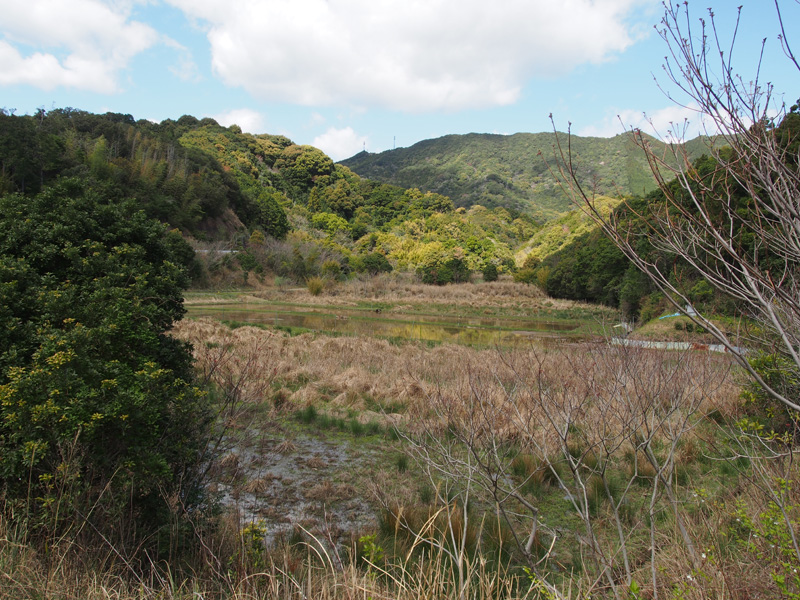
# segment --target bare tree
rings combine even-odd
[[[686,558],[694,570],[699,567],[699,553],[683,507],[686,490],[676,490],[675,478],[680,466],[675,454],[687,436],[703,418],[703,408],[727,378],[727,368],[709,355],[677,354],[666,356],[657,352],[620,346],[545,351],[540,349],[498,355],[498,362],[485,365],[467,365],[464,386],[455,392],[437,389],[413,417],[417,433],[402,433],[413,456],[437,489],[440,506],[449,506],[452,496],[459,495],[461,508],[471,502],[489,508],[507,528],[510,544],[517,549],[517,556],[551,595],[562,597],[548,578],[553,574],[547,562],[562,563],[571,554],[573,563],[583,565],[585,577],[580,583],[586,591],[623,599],[637,576],[641,579],[647,562],[650,566],[653,598],[665,585],[656,570],[665,546],[674,546],[671,523],[675,524]],[[540,514],[541,498],[548,493],[561,496],[581,524],[580,531],[567,531],[543,522],[554,515]],[[454,564],[463,556],[466,528],[456,537],[449,523]],[[649,535],[650,560],[629,554],[630,539],[640,548]],[[471,515],[464,509],[455,525],[464,528]],[[411,525],[397,517],[400,526],[413,533]]]
[[[690,303],[686,290],[676,283],[672,263],[664,264],[641,252],[637,242],[643,234],[654,248],[680,258],[718,290],[736,300],[757,325],[747,343],[782,359],[795,377],[800,376],[800,180],[798,146],[789,125],[797,125],[800,117],[777,100],[773,84],[759,81],[764,44],[755,77],[746,79],[735,72],[732,59],[739,19],[729,43],[722,39],[712,12],[695,26],[686,3],[675,5],[668,1],[659,32],[670,50],[664,68],[668,81],[689,99],[682,104],[698,107],[698,115],[711,138],[707,151],[715,163],[710,172],[696,169],[683,143],[668,143],[666,154],[658,154],[640,130],[631,131],[632,139],[642,148],[666,201],[645,219],[647,230],[637,235],[615,216],[605,217],[595,207],[592,191],[582,187],[574,170],[569,145],[560,147],[563,180],[615,243],[681,311]],[[688,316],[719,340],[766,393],[790,409],[800,411],[800,399],[768,379],[752,366],[733,337],[706,317],[689,311]],[[780,22],[779,40],[786,59],[800,72],[800,67],[786,35],[778,0],[774,3]],[[686,127],[675,126],[671,137],[680,140]]]

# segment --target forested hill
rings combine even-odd
[[[150,217],[160,220],[203,246],[219,241],[242,250],[236,259],[244,272],[270,272],[299,281],[320,273],[325,262],[337,273],[386,270],[392,268],[415,269],[425,265],[438,272],[439,265],[462,261],[471,270],[495,267],[501,272],[514,270],[513,250],[532,235],[537,226],[530,217],[500,208],[489,210],[480,206],[457,211],[447,196],[364,179],[312,146],[299,145],[280,135],[243,133],[235,124],[224,128],[211,118],[198,119],[188,115],[155,123],[116,113],[96,114],[69,108],[16,116],[0,109],[0,196],[31,197],[43,194],[64,179],[74,180],[109,203],[131,200]]]
[[[133,198],[148,215],[196,237],[227,238],[248,226],[257,226],[277,238],[285,235],[290,226],[280,202],[303,183],[274,168],[280,159],[297,147],[282,136],[254,136],[243,134],[237,126],[224,128],[211,119],[200,120],[190,116],[154,123],[115,113],[98,114],[67,108],[39,112],[32,116],[17,116],[0,111],[0,193],[36,194],[60,178],[68,177],[83,180],[108,200]],[[317,150],[313,149],[323,159],[333,168],[332,161]]]
[[[412,187],[449,196],[456,206],[468,207],[477,204],[491,208],[502,207],[527,213],[542,221],[555,217],[569,210],[569,200],[550,169],[558,169],[555,155],[557,135],[563,145],[568,140],[565,133],[518,133],[510,136],[487,134],[450,135],[420,142],[410,147],[373,154],[362,152],[340,163],[363,177],[404,187]],[[643,194],[657,187],[643,152],[634,144],[629,135],[624,134],[611,138],[582,137],[572,136],[570,141],[575,166],[583,184],[599,193],[614,196]],[[706,150],[705,139],[699,138],[686,143],[691,157],[700,157]],[[657,153],[664,144],[652,138],[651,142]]]

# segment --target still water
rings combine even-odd
[[[393,311],[379,312],[371,310],[270,303],[238,303],[188,306],[188,318],[210,317],[221,320],[287,327],[298,327],[316,331],[355,335],[455,343],[479,346],[514,346],[527,344],[533,339],[561,339],[571,337],[570,332],[578,328],[578,322],[533,320],[505,317],[462,317],[450,315],[430,315],[406,314]]]

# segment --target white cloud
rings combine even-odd
[[[637,6],[653,4],[654,0],[505,0],[490,3],[485,0],[235,0],[166,0],[184,11],[189,18],[205,23],[212,54],[212,69],[226,85],[242,87],[258,98],[312,105],[340,104],[382,107],[407,111],[449,110],[504,105],[516,102],[526,81],[533,76],[557,76],[580,64],[603,62],[633,44],[632,24],[626,22]]]
[[[103,93],[118,92],[117,76],[120,70],[125,68],[132,57],[155,44],[159,38],[157,32],[148,25],[130,20],[130,6],[123,3],[107,3],[100,0],[26,0],[0,0],[0,36],[0,84],[27,84],[47,90],[63,86]]]
[[[177,52],[177,63],[168,67],[170,72],[181,80],[187,82],[196,82],[202,80],[197,64],[195,63],[191,53],[187,48],[169,37],[163,36],[161,39],[164,44]]]
[[[312,145],[322,150],[335,161],[341,160],[350,157],[363,150],[368,138],[358,134],[350,127],[340,129],[334,128],[330,128],[323,134],[317,137],[313,140]]]
[[[256,111],[246,108],[229,110],[227,112],[212,116],[218,123],[226,127],[236,123],[244,132],[255,134],[263,133],[265,129],[265,123],[263,115]]]
[[[578,136],[611,137],[635,129],[639,129],[645,133],[659,138],[666,142],[673,141],[690,140],[700,135],[715,134],[716,130],[707,130],[705,126],[708,119],[704,119],[696,104],[682,106],[675,104],[651,112],[645,113],[631,109],[617,111],[615,115],[607,117],[601,124],[588,126],[578,131]]]
[[[326,118],[321,114],[317,112],[313,112],[310,117],[308,124],[309,127],[314,127],[323,125],[326,121]]]

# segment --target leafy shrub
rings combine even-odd
[[[315,276],[307,279],[306,283],[308,291],[311,295],[316,296],[320,295],[324,289],[325,284],[324,280],[320,277]]]
[[[263,246],[266,240],[264,235],[259,229],[254,229],[251,234],[249,240],[248,245],[258,247]]]
[[[714,289],[705,279],[701,279],[691,289],[688,294],[689,299],[694,305],[699,306],[713,301],[714,297],[716,293]]]
[[[515,282],[530,284],[534,284],[537,283],[537,274],[535,269],[531,268],[522,268],[512,275]]]
[[[240,265],[243,271],[259,273],[263,272],[263,268],[255,256],[249,252],[237,252],[236,257],[237,261]]]
[[[281,201],[286,200],[285,196],[276,190],[261,190],[259,194],[255,199],[255,205],[257,209],[255,223],[267,234],[277,239],[283,239],[291,228],[286,214],[281,205]]]
[[[379,252],[371,252],[363,257],[361,262],[363,270],[372,275],[376,275],[383,272],[392,272],[392,266],[383,254]]]
[[[338,232],[349,232],[349,224],[345,219],[335,214],[324,212],[313,214],[312,219],[312,223],[315,227],[323,230],[330,235],[336,234]]]
[[[488,263],[483,267],[482,273],[484,281],[489,282],[497,281],[498,277],[498,271],[497,266],[493,263]]]
[[[182,292],[189,280],[171,248],[178,240],[166,241],[164,226],[139,211],[135,202],[109,203],[76,180],[66,180],[32,198],[15,195],[0,197],[0,329],[5,332],[0,338],[0,494],[12,504],[26,504],[26,511],[41,525],[57,529],[91,506],[92,528],[108,536],[123,530],[146,534],[170,522],[169,498],[177,498],[188,507],[199,500],[199,462],[209,422],[204,396],[194,386],[190,347],[166,334],[171,325],[184,315]],[[123,516],[128,527],[118,527]]]
[[[342,270],[341,266],[339,262],[335,260],[326,260],[323,264],[321,269],[322,277],[333,280],[338,280],[342,275]]]
[[[462,258],[455,257],[451,257],[446,259],[436,258],[430,261],[418,268],[417,272],[424,284],[443,285],[450,283],[460,283],[468,281],[470,276],[470,271],[466,263]]]
[[[800,423],[797,413],[771,397],[764,390],[758,383],[750,382],[746,388],[744,394],[745,399],[755,415],[760,418],[771,431],[779,435],[797,436]],[[791,360],[778,354],[758,353],[748,359],[752,367],[771,388],[777,390],[786,397],[793,398],[800,398],[800,382],[796,372],[791,367]]]

